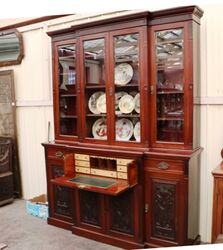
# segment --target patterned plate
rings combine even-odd
[[[116,140],[121,141],[130,141],[128,140],[132,137],[133,133],[133,126],[132,122],[129,119],[123,118],[116,121]]]
[[[127,63],[120,63],[122,64],[118,64],[115,68],[115,84],[118,85],[123,85],[121,86],[125,85],[130,82],[133,76],[133,69],[131,65]]]
[[[107,139],[107,126],[106,119],[102,118],[98,119],[94,122],[94,123],[92,127],[92,133],[94,137],[94,138],[103,140]]]

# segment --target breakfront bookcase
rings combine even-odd
[[[124,248],[154,247],[184,245],[191,242],[188,236],[188,180],[191,161],[196,162],[200,152],[198,136],[199,128],[199,112],[192,102],[199,92],[199,22],[203,12],[196,6],[187,6],[152,12],[141,12],[77,25],[61,30],[53,31],[48,33],[52,40],[54,120],[55,130],[55,141],[43,144],[45,151],[49,208],[48,223],[53,225],[71,230],[75,234]]]

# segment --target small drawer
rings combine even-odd
[[[117,172],[115,171],[111,171],[96,169],[91,169],[91,174],[96,175],[107,177],[109,177],[116,178],[117,176]]]
[[[90,167],[90,163],[88,161],[84,161],[78,160],[75,159],[75,166],[88,167]]]
[[[75,167],[75,171],[79,173],[83,173],[90,174],[90,168],[80,167]]]
[[[89,161],[90,158],[89,155],[81,154],[75,154],[75,158],[76,160],[80,160]]]
[[[128,159],[124,159],[118,158],[117,161],[117,165],[121,165],[125,166],[133,161],[134,160]]]
[[[117,176],[119,179],[123,179],[127,180],[128,178],[127,173],[123,173],[119,172],[118,171]]]
[[[181,161],[174,161],[163,159],[151,159],[146,162],[146,168],[159,170],[162,171],[184,171],[184,163]]]
[[[117,167],[117,171],[120,172],[127,172],[127,167],[125,166],[118,165]]]

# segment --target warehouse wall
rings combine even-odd
[[[96,19],[108,17],[112,15],[121,15],[123,12],[107,14],[101,14],[103,13],[87,15],[81,14],[61,18],[19,28],[24,40],[25,56],[21,65],[7,67],[1,68],[1,70],[10,69],[14,70],[18,135],[19,151],[22,181],[23,194],[24,200],[46,192],[44,153],[41,143],[47,141],[48,127],[49,121],[51,125],[50,136],[50,140],[53,140],[53,118],[52,99],[51,56],[50,39],[45,32],[68,27],[71,25]],[[204,11],[204,15],[201,21],[201,89],[200,97],[194,101],[201,111],[201,127],[200,131],[201,141],[201,145],[204,149],[201,155],[200,172],[200,187],[199,214],[201,239],[205,242],[210,242],[211,238],[213,178],[210,172],[221,162],[220,152],[223,145],[223,76],[222,72],[223,66],[222,62],[223,54],[223,31],[222,27],[223,21],[223,5],[210,5],[206,6],[200,6]]]

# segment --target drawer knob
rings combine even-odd
[[[169,168],[169,164],[165,162],[162,162],[158,163],[158,168],[162,170],[167,170]]]
[[[56,158],[63,158],[64,154],[63,156],[63,152],[59,151],[58,150],[55,154]]]

